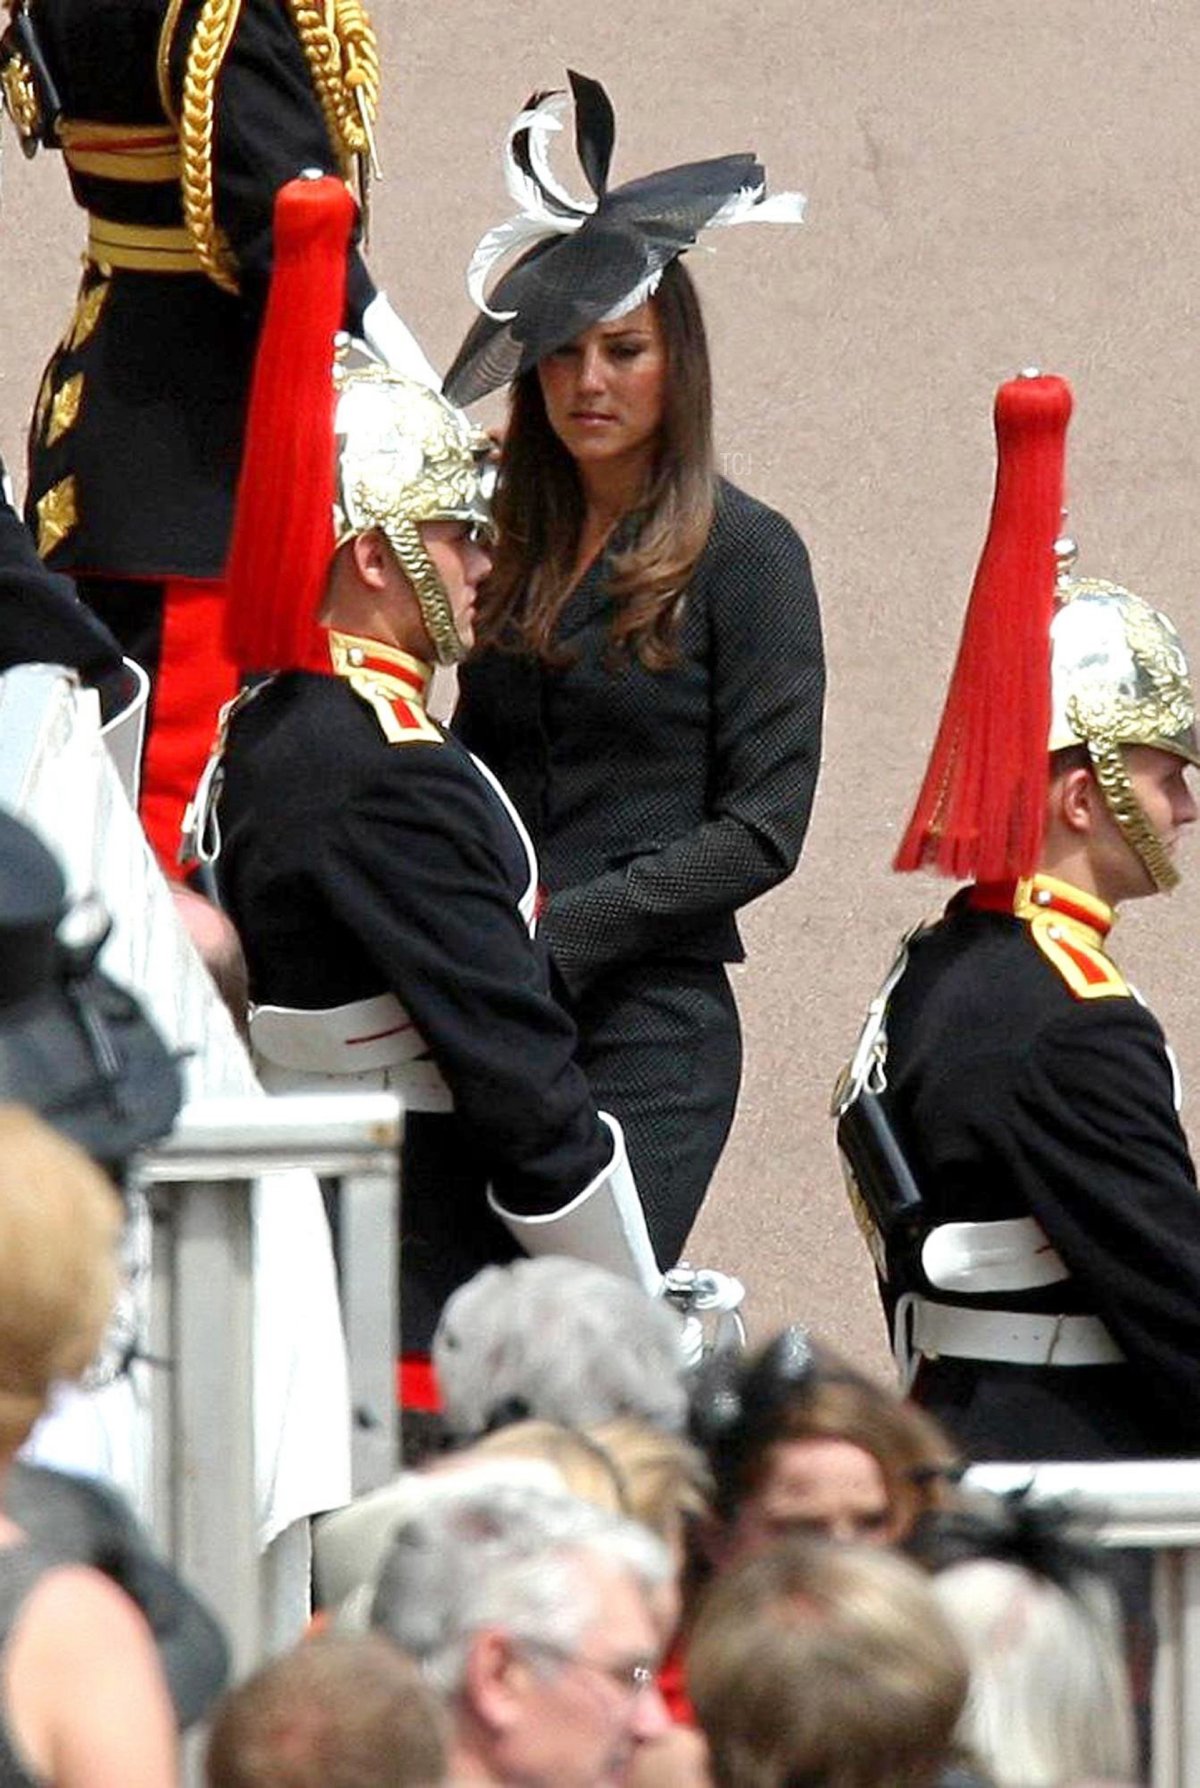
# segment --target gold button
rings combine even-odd
[[[364,654],[362,648],[357,646],[353,646],[349,648],[348,657],[350,664],[356,667],[362,666],[364,662]]]

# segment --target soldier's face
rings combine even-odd
[[[450,605],[456,630],[463,646],[469,649],[475,638],[474,617],[477,587],[490,572],[492,564],[490,555],[469,524],[453,521],[432,521],[421,524],[420,532],[427,552],[438,574]]]
[[[1197,803],[1188,779],[1189,765],[1177,755],[1149,746],[1126,746],[1124,755],[1132,789],[1146,819],[1172,857],[1186,830],[1197,818]],[[1099,866],[1098,891],[1110,905],[1156,891],[1154,882],[1106,807],[1095,840]]]

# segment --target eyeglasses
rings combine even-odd
[[[531,1639],[515,1640],[520,1649],[533,1652],[595,1672],[605,1677],[631,1698],[643,1693],[655,1684],[656,1674],[653,1667],[643,1662],[604,1662],[546,1641]]]

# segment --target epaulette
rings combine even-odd
[[[445,744],[445,734],[430,718],[424,705],[432,677],[431,666],[394,646],[330,628],[328,639],[332,669],[373,712],[388,744],[424,743]]]
[[[441,730],[429,717],[422,705],[401,695],[389,695],[370,674],[352,673],[344,679],[359,697],[372,709],[388,744],[426,743],[445,744],[445,738]]]
[[[58,147],[57,128],[61,112],[61,103],[26,6],[9,0],[10,21],[0,40],[0,110],[8,111],[26,157],[32,157],[40,147]]]
[[[1040,912],[1029,921],[1030,932],[1038,948],[1058,973],[1077,999],[1092,999],[1114,997],[1131,997],[1131,990],[1121,972],[1106,952],[1060,916],[1052,912]]]

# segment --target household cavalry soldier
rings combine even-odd
[[[997,397],[998,476],[992,517],[933,758],[895,866],[969,878],[938,921],[905,939],[834,1098],[848,1183],[878,1268],[896,1351],[916,1396],[977,1459],[1094,1459],[1185,1454],[1200,1450],[1200,1196],[1178,1115],[1174,1069],[1160,1028],[1107,951],[1117,905],[1174,885],[1176,845],[1198,812],[1186,776],[1198,759],[1192,694],[1181,644],[1169,620],[1120,585],[1074,577],[1072,543],[1060,539],[1065,436],[1072,395],[1063,380],[1029,373],[1001,387]]]
[[[338,276],[354,205],[338,180],[294,181],[278,198],[275,277],[260,346],[229,569],[233,656],[278,674],[236,703],[193,815],[198,843],[208,836],[223,900],[243,939],[254,1006],[250,1036],[267,1087],[298,1091],[334,1082],[395,1086],[405,1098],[401,1235],[403,1343],[409,1356],[424,1354],[445,1297],[485,1263],[525,1251],[579,1254],[659,1288],[659,1277],[617,1124],[597,1112],[574,1056],[575,1030],[549,994],[545,958],[536,941],[537,873],[528,839],[503,791],[483,767],[429,716],[424,702],[435,662],[458,659],[471,643],[473,588],[489,568],[489,444],[446,399],[345,348],[333,373]]]
[[[26,516],[49,568],[74,575],[81,593],[152,679],[141,815],[164,868],[173,868],[183,810],[204,761],[217,710],[236,688],[236,671],[221,651],[222,584],[250,374],[270,264],[272,205],[278,186],[310,167],[350,176],[369,150],[381,83],[375,37],[357,0],[62,0],[0,0],[0,90],[27,154],[43,147],[61,150],[75,199],[87,215],[86,250],[76,309],[45,371],[30,431]],[[351,250],[345,323],[390,359],[432,378],[412,340]]]

